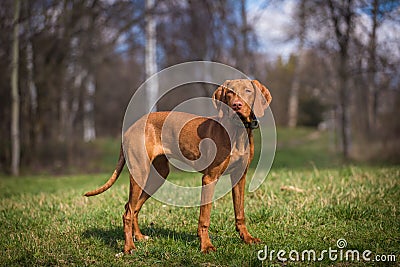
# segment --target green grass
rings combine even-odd
[[[277,130],[277,139],[278,143],[273,167],[276,168],[299,169],[307,169],[316,167],[321,168],[331,168],[340,166],[341,161],[340,157],[336,154],[334,147],[334,141],[331,133],[316,131],[311,130],[307,128],[299,128],[294,130],[280,129]]]
[[[372,256],[384,254],[396,254],[397,262],[391,264],[399,266],[400,258],[400,167],[340,166],[338,158],[326,147],[326,134],[311,138],[314,133],[306,128],[293,131],[284,130],[278,133],[280,142],[276,160],[268,177],[258,191],[246,195],[246,211],[248,228],[253,235],[262,239],[262,244],[249,246],[242,243],[234,229],[234,218],[230,193],[213,204],[210,233],[218,252],[204,255],[199,250],[199,242],[196,236],[199,208],[181,208],[169,206],[152,199],[145,204],[140,215],[140,222],[143,233],[150,235],[151,241],[136,243],[138,250],[132,255],[115,257],[123,248],[122,214],[128,195],[128,180],[126,171],[111,189],[99,196],[85,199],[81,194],[102,184],[112,172],[99,174],[65,176],[61,177],[42,176],[13,178],[0,177],[0,265],[7,266],[75,266],[95,265],[100,266],[250,266],[287,265],[277,260],[261,262],[257,258],[257,252],[267,245],[269,249],[290,251],[312,249],[319,252],[330,247],[336,250],[336,241],[340,238],[347,239],[347,249],[372,250]],[[349,265],[369,265],[365,262],[330,261],[326,258],[321,262],[314,262],[314,266]],[[171,174],[171,180],[184,183],[186,174],[176,172]],[[305,192],[282,191],[281,186],[293,186]],[[288,265],[310,265],[310,262],[289,262]]]

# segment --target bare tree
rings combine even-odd
[[[242,20],[241,30],[242,46],[242,58],[241,62],[243,70],[245,73],[249,73],[250,69],[249,67],[250,61],[250,56],[248,44],[248,32],[249,28],[248,23],[246,5],[246,0],[241,0],[240,3],[240,8],[241,12],[240,12]]]
[[[154,14],[155,0],[146,0],[146,18],[145,16],[146,24],[145,33],[146,37],[145,54],[145,65],[146,79],[150,78],[154,74],[157,72],[156,49],[156,23],[153,12]],[[155,112],[157,108],[155,104],[157,99],[156,100],[158,89],[158,80],[153,78],[149,84],[148,88],[146,88],[148,94],[149,108],[153,108],[150,106],[154,104],[153,112],[154,110]]]
[[[11,86],[12,102],[11,125],[11,139],[12,145],[11,154],[12,152],[11,170],[12,174],[16,176],[19,175],[20,155],[20,146],[19,117],[20,99],[19,101],[18,82],[19,58],[19,28],[20,6],[20,0],[14,0],[14,10],[13,33],[12,60],[12,67]]]
[[[367,95],[368,102],[367,109],[368,107],[367,117],[367,131],[377,128],[378,107],[379,97],[379,65],[382,64],[380,57],[378,53],[378,31],[384,21],[390,19],[390,13],[395,9],[397,4],[395,0],[368,0],[366,5],[370,12],[371,28],[369,35],[368,48],[367,46],[368,56],[368,69],[367,73],[368,77],[368,97]]]
[[[379,12],[379,0],[373,0],[371,13],[372,17],[371,16],[372,22],[372,27],[369,38],[369,48],[368,50],[369,54],[369,58],[368,67],[370,72],[368,76],[370,77],[368,84],[369,84],[369,95],[372,96],[368,98],[368,108],[367,117],[368,115],[367,122],[367,129],[369,132],[370,127],[374,127],[376,123],[377,105],[378,99],[377,94],[378,96],[376,83],[377,61],[376,55],[377,49],[377,30],[379,26],[379,22],[378,18]]]
[[[338,63],[336,69],[338,77],[339,105],[341,113],[340,117],[341,125],[341,132],[342,150],[344,158],[348,159],[350,150],[351,138],[350,107],[349,72],[349,47],[354,25],[353,26],[353,21],[355,14],[353,3],[353,0],[346,0],[342,1],[332,0],[328,0],[329,20],[330,20],[332,24],[336,43],[339,49],[338,53],[339,55]]]
[[[306,27],[305,0],[301,0],[300,5],[298,17],[299,22],[298,37],[299,41],[298,48],[298,55],[295,59],[294,66],[294,71],[289,98],[288,109],[288,127],[293,128],[297,126],[298,116],[299,97],[300,83],[300,78],[301,62],[303,59],[303,53]]]

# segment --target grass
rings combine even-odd
[[[246,194],[246,211],[248,228],[253,235],[262,239],[262,244],[249,246],[242,243],[234,229],[234,218],[230,193],[213,204],[210,233],[218,252],[204,255],[199,252],[199,244],[196,234],[199,208],[181,208],[169,206],[152,199],[145,204],[140,216],[142,232],[151,236],[151,241],[136,243],[138,250],[132,255],[114,257],[123,247],[122,215],[128,192],[128,181],[126,171],[111,189],[99,196],[90,198],[81,197],[83,193],[100,185],[107,179],[112,170],[108,173],[57,177],[41,176],[13,178],[0,177],[0,266],[84,266],[88,265],[107,266],[262,266],[303,265],[328,266],[369,265],[363,261],[330,261],[327,257],[321,262],[283,262],[275,258],[262,262],[257,259],[257,252],[267,246],[269,250],[301,251],[313,249],[319,253],[325,249],[337,249],[336,241],[343,237],[347,242],[347,250],[372,251],[371,258],[377,255],[396,255],[397,262],[390,264],[400,266],[400,168],[396,166],[377,167],[365,166],[341,166],[339,158],[329,149],[328,136],[305,128],[294,131],[282,130],[278,131],[278,150],[272,170],[263,185],[255,192]],[[184,184],[186,174],[176,172],[171,174],[171,180]],[[282,186],[292,186],[303,191],[280,190]],[[119,148],[116,141],[115,161]]]

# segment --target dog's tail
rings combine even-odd
[[[102,186],[92,191],[90,191],[84,194],[84,196],[88,196],[86,197],[97,195],[109,189],[115,182],[118,178],[125,164],[125,159],[123,151],[122,144],[121,145],[121,146],[119,158],[116,168],[113,173],[112,175],[106,183]]]

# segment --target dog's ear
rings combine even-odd
[[[256,116],[256,117],[260,117],[264,116],[264,111],[269,105],[272,100],[272,97],[268,89],[258,81],[253,79],[252,84],[255,90],[255,98],[253,106],[253,111]]]
[[[226,81],[221,85],[219,86],[213,94],[213,104],[216,109],[220,110],[221,106],[221,102],[226,103],[226,98],[225,96],[227,88],[228,81]]]

